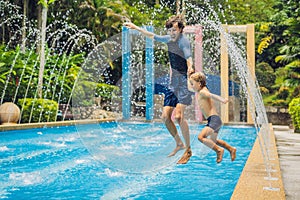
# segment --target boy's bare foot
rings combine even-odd
[[[181,145],[177,145],[175,149],[167,156],[169,157],[173,156],[179,151],[185,149],[185,147],[182,143]]]
[[[217,161],[215,162],[220,163],[221,162],[223,157],[224,151],[223,147],[222,149],[221,147],[220,151],[217,152]]]
[[[236,148],[233,147],[231,151],[230,152],[231,157],[231,161],[234,161],[236,157]]]
[[[185,152],[182,157],[178,160],[177,164],[186,164],[189,160],[192,155],[192,150],[191,152],[190,146]]]

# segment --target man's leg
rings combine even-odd
[[[184,117],[184,113],[186,106],[182,104],[177,104],[176,108],[176,112],[175,117],[177,121],[178,122],[183,136],[185,141],[186,150],[183,155],[179,160],[177,163],[180,164],[186,164],[189,160],[192,155],[192,152],[190,146],[190,136],[188,124],[185,118]]]
[[[174,123],[171,118],[172,117],[172,113],[174,109],[174,108],[169,106],[165,106],[163,109],[162,118],[169,132],[173,137],[176,142],[176,146],[175,149],[167,156],[174,156],[178,151],[183,149],[185,148],[183,143],[180,138],[178,132]]]

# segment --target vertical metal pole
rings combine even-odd
[[[154,61],[153,44],[153,40],[147,37],[146,38],[146,60],[145,58],[146,66],[146,120],[152,120],[154,115],[154,70]],[[153,32],[153,27],[151,26],[147,26],[146,29],[151,32]]]
[[[131,94],[131,89],[130,62],[131,64],[130,56],[131,52],[130,37],[129,30],[127,27],[123,27],[122,30],[122,109],[123,119],[128,119],[130,118],[131,104],[130,98]]]

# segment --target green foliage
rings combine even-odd
[[[261,90],[262,95],[268,95],[270,93],[268,89],[264,87],[260,87],[260,92]]]
[[[294,98],[289,104],[289,113],[291,116],[293,124],[294,125],[295,129],[299,131],[300,129],[300,98]]]
[[[265,88],[269,91],[267,92],[272,92],[272,86],[273,86],[276,79],[276,77],[273,68],[267,63],[263,62],[258,64],[255,70],[256,77],[258,82],[260,86]]]
[[[36,63],[37,55],[29,51],[25,51],[24,53],[20,51],[20,47],[18,45],[15,49],[11,49],[6,50],[4,46],[0,46],[0,62],[1,66],[0,71],[0,91],[5,91],[4,97],[4,101],[13,101],[20,97],[24,97],[27,90],[29,96],[34,96],[33,91],[35,91],[33,84],[38,80],[33,78],[35,76],[37,77],[38,72],[34,71]],[[16,92],[18,95],[15,97]]]
[[[49,5],[55,2],[55,0],[47,0],[49,1],[43,0],[39,0],[39,2],[38,3],[43,5],[43,7],[48,8]]]
[[[102,100],[106,101],[110,101],[110,100],[118,95],[120,91],[120,88],[117,86],[107,84],[103,83],[99,83],[98,85],[97,83],[95,94],[96,97],[101,97],[102,99]]]
[[[287,87],[281,86],[276,95],[278,99],[281,99],[286,100],[288,98],[289,94],[289,88]]]
[[[155,27],[164,27],[165,23],[166,20],[173,14],[170,9],[170,8],[159,4],[152,7],[145,4],[140,4],[139,2],[135,2],[129,7],[128,5],[128,11],[131,21],[140,26],[143,25],[149,25],[150,23]]]
[[[298,87],[295,87],[294,91],[292,92],[291,97],[294,98],[300,97],[300,85],[296,86]]]
[[[6,50],[4,46],[0,46],[0,91],[5,91],[4,96],[4,102],[9,101],[13,102],[16,101],[20,98],[34,98],[36,94],[38,78],[38,68],[39,64],[38,55],[33,51],[27,50],[22,53],[18,45],[15,49],[10,49]],[[80,67],[84,60],[84,54],[68,55],[64,54],[60,55],[47,51],[47,60],[45,67],[43,78],[43,98],[53,99],[59,102],[66,103],[69,99],[73,86],[80,70]]]
[[[285,100],[281,99],[278,99],[277,98],[273,99],[270,103],[270,105],[274,106],[278,106],[285,107],[287,106],[287,102]]]
[[[44,122],[55,121],[56,119],[57,114],[58,110],[58,104],[56,101],[45,99],[38,99],[27,98],[23,99],[19,99],[18,101],[18,105],[21,109],[22,113],[21,118],[21,123],[40,122]]]
[[[49,6],[49,13],[56,17],[55,19],[51,18],[48,20],[61,20],[66,21],[70,24],[76,24],[79,28],[86,29],[90,30],[97,39],[100,42],[116,34],[120,33],[121,29],[124,19],[130,18],[129,14],[130,10],[135,9],[130,7],[127,3],[121,0],[120,1],[102,0],[92,0],[94,1],[86,0],[79,0],[75,1],[65,0],[61,0],[60,3],[56,3]],[[68,13],[68,16],[63,15],[60,13]],[[136,13],[137,15],[140,13]]]
[[[80,67],[84,61],[84,54],[68,55],[64,54],[60,55],[54,54],[48,56],[43,78],[44,80],[44,88],[47,88],[43,92],[43,98],[53,99],[61,103],[67,103],[71,94],[74,84],[78,76],[81,69]]]
[[[211,4],[217,4],[213,7],[218,8],[220,3],[222,5],[226,12],[224,13],[226,21],[229,24],[246,24],[260,22],[265,22],[274,11],[273,5],[274,5],[276,0],[242,0],[244,1],[238,0],[222,0],[220,1],[209,1],[213,3]],[[224,17],[220,16],[221,20]]]
[[[275,84],[273,87],[274,91],[279,88],[289,87],[289,93],[287,98],[287,90],[277,92],[277,96],[281,98],[285,97],[287,105],[290,100],[299,95],[297,87],[300,85],[300,36],[299,13],[299,0],[280,0],[282,1],[277,1],[274,7],[275,11],[271,16],[268,24],[261,23],[258,34],[260,35],[260,43],[258,47],[258,52],[257,59],[259,63],[263,61],[269,63],[276,71],[276,79]]]
[[[95,92],[95,90],[97,83],[85,80],[78,80],[76,86],[75,84],[75,89],[72,94],[72,105],[76,107],[77,106],[83,106],[85,107],[92,106],[94,102]]]
[[[257,52],[260,54],[262,54],[264,50],[264,49],[268,48],[271,43],[272,39],[273,39],[273,35],[271,34],[269,35],[265,36],[267,37],[262,38],[260,44],[258,46]]]

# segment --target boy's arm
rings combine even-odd
[[[139,27],[134,24],[130,22],[125,22],[124,25],[125,26],[129,28],[134,29],[140,32],[144,35],[152,39],[154,39],[155,34],[144,29]]]
[[[226,104],[228,101],[228,99],[221,97],[221,96],[210,93],[211,98],[218,101],[224,103],[222,104]]]
[[[228,99],[222,97],[218,95],[217,95],[205,90],[201,90],[203,91],[200,91],[200,93],[203,97],[208,98],[212,98],[214,100],[221,102],[225,104],[228,102]]]

